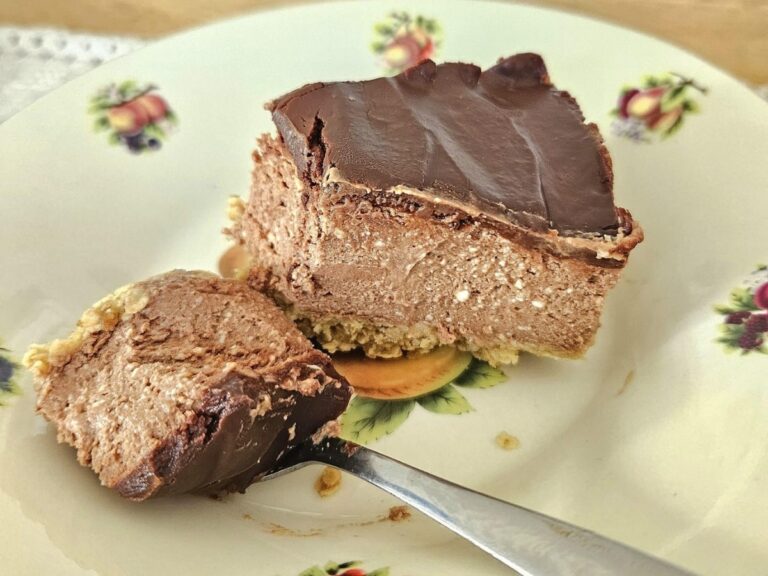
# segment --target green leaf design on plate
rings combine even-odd
[[[722,336],[717,340],[728,345],[735,343],[743,335],[744,329],[744,325],[732,324],[722,324],[721,327]],[[738,346],[733,345],[736,350]]]
[[[394,34],[395,30],[393,26],[391,26],[387,23],[379,23],[374,26],[374,31],[378,34],[384,36],[390,36]]]
[[[720,328],[721,336],[715,340],[724,346],[727,353],[737,353],[744,355],[754,352],[768,354],[768,347],[764,344],[757,348],[744,348],[738,343],[745,332],[745,324],[721,324]]]
[[[423,27],[426,32],[431,35],[439,34],[440,30],[440,25],[434,20],[428,19],[424,21]]]
[[[730,296],[731,302],[737,310],[750,311],[754,311],[759,310],[758,306],[755,304],[753,291],[745,287],[739,287],[732,291]]]
[[[138,87],[136,80],[125,80],[118,85],[118,90],[124,92],[128,92],[136,90]]]
[[[390,576],[390,572],[389,568],[382,568],[367,572],[367,576]]]
[[[748,312],[760,310],[754,301],[754,294],[748,287],[739,287],[732,290],[730,294],[730,303],[727,305],[719,305],[715,306],[715,310],[721,314],[730,314],[736,312]]]
[[[671,136],[678,131],[682,127],[684,119],[684,115],[681,115],[666,131],[661,134],[661,139],[665,139]]]
[[[93,130],[97,132],[108,130],[110,126],[108,118],[104,115],[100,115],[94,120],[93,125]]]
[[[470,404],[460,392],[451,384],[447,384],[441,388],[427,395],[417,398],[417,402],[424,408],[429,411],[441,414],[449,414],[458,415],[466,413],[473,410]]]
[[[391,433],[401,425],[408,417],[416,403],[413,399],[390,401],[380,400],[356,396],[350,403],[342,418],[342,437],[358,443],[365,444],[376,440]]]
[[[661,79],[655,76],[651,75],[647,75],[643,78],[642,83],[643,87],[648,88],[658,87],[661,83]]]
[[[155,123],[147,124],[144,128],[144,132],[147,138],[155,138],[159,140],[164,140],[166,137],[166,133],[164,129],[159,125]]]
[[[327,572],[322,569],[318,566],[314,566],[301,572],[298,576],[327,576]]]
[[[470,388],[478,388],[483,389],[492,387],[506,380],[506,376],[501,370],[492,367],[484,361],[473,358],[470,364],[464,372],[451,383],[453,384]]]
[[[686,99],[682,105],[684,111],[692,113],[697,113],[701,110],[699,104],[695,101],[690,99]]]
[[[176,114],[169,108],[166,111],[164,120],[168,123],[173,126],[176,126],[178,123],[178,118]]]
[[[95,97],[91,102],[88,108],[88,113],[93,114],[101,113],[107,110],[111,107],[111,102],[105,98]]]

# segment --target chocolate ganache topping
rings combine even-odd
[[[303,178],[319,184],[333,167],[336,178],[377,191],[400,186],[418,189],[441,201],[451,202],[538,231],[553,229],[564,235],[594,234],[613,235],[628,224],[613,203],[611,160],[595,125],[587,124],[575,100],[566,92],[553,88],[541,56],[528,53],[508,57],[484,72],[473,64],[449,63],[438,65],[428,60],[396,76],[365,81],[309,84],[278,99],[270,105],[273,119]]]

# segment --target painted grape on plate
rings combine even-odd
[[[720,326],[721,336],[717,339],[730,351],[739,351],[742,355],[754,352],[768,354],[768,265],[759,265],[742,285],[731,290],[729,304],[716,306],[715,310],[724,317]]]

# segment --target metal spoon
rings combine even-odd
[[[388,492],[474,544],[523,576],[593,576],[610,575],[633,576],[694,576],[688,572],[629,547],[573,525],[457,485],[356,444],[338,439],[327,439],[318,444],[308,441],[298,446],[281,460],[278,467],[262,479],[274,478],[312,463],[330,465],[350,473]]]

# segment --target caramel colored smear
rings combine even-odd
[[[516,437],[507,433],[503,431],[496,436],[495,441],[498,446],[505,450],[511,451],[516,449],[520,447],[520,440]]]
[[[322,530],[314,529],[303,531],[298,531],[275,523],[271,523],[266,526],[266,530],[271,534],[279,536],[302,537],[312,537],[322,535]]]
[[[635,370],[633,369],[627,373],[623,382],[621,386],[615,396],[621,396],[629,387],[632,383],[634,379],[635,375]]]
[[[322,497],[327,497],[332,495],[340,489],[342,477],[340,472],[336,468],[330,467],[325,467],[323,471],[315,482],[315,491]]]

